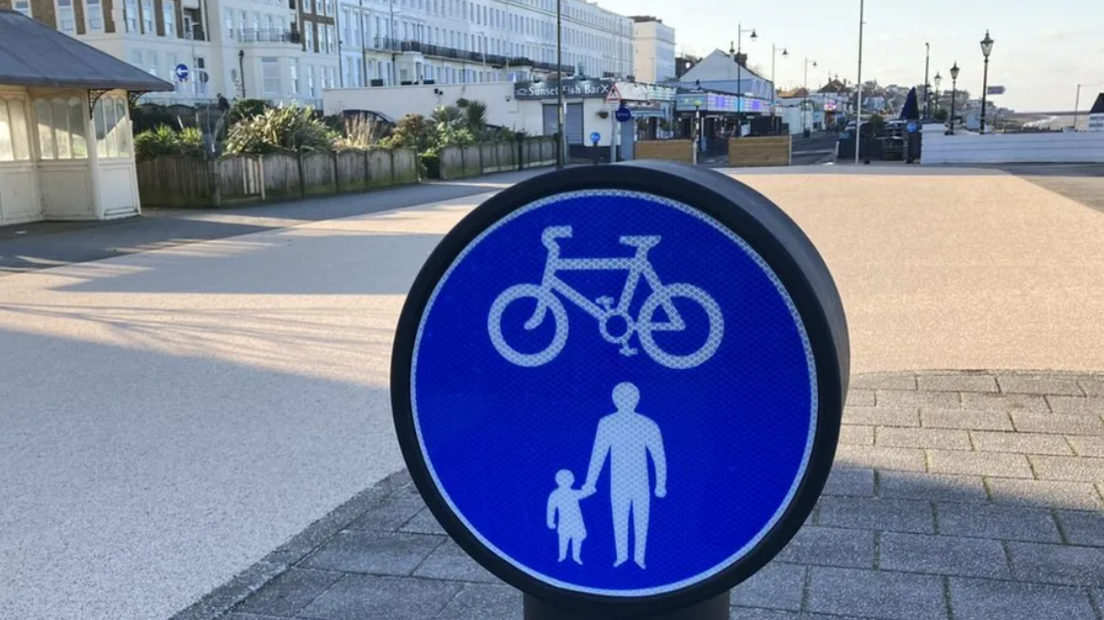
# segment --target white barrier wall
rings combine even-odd
[[[1069,132],[1028,134],[944,135],[939,126],[938,130],[925,131],[923,136],[921,164],[930,165],[935,164],[1014,163],[1104,163],[1104,133]]]

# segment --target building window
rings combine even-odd
[[[146,69],[151,75],[158,76],[158,53],[154,50],[147,50],[144,52],[145,64]]]
[[[325,36],[325,53],[329,54],[333,52],[333,26],[331,25],[324,26]]]
[[[234,24],[234,11],[228,8],[224,10],[225,26],[226,33],[225,34],[226,38],[231,39],[236,39]],[[134,0],[126,0],[129,2]]]
[[[23,98],[0,98],[0,161],[23,161],[31,159],[30,145]]]
[[[142,10],[143,32],[146,34],[157,34],[154,25],[154,5],[152,0],[142,0]]]
[[[314,22],[304,22],[304,39],[307,52],[315,52],[314,43]]]
[[[262,85],[263,91],[266,96],[280,96],[280,81],[278,59],[270,57],[260,59],[261,67]]]
[[[13,9],[18,12],[28,17],[33,18],[32,9],[31,5],[30,0],[15,0],[13,4]]]
[[[67,34],[76,34],[76,25],[73,4],[73,0],[57,0],[57,22],[59,30]]]
[[[313,0],[303,0],[303,13],[314,13],[313,4]]]
[[[104,29],[104,24],[101,0],[85,0],[84,6],[87,30],[91,32],[102,32]]]
[[[298,59],[289,59],[289,70],[290,92],[294,95],[298,96],[300,92],[298,69]]]
[[[196,96],[202,98],[206,98],[208,94],[208,86],[209,76],[206,70],[205,58],[198,56],[195,59],[195,74],[193,82]]]
[[[315,83],[314,76],[314,67],[311,65],[307,65],[307,92],[308,96],[312,99],[316,97]]]
[[[162,0],[164,36],[177,37],[175,4],[174,0]]]
[[[98,158],[128,158],[132,155],[130,126],[126,114],[126,99],[122,97],[110,96],[103,96],[97,102],[94,108],[93,116],[96,135],[96,145]]]
[[[86,129],[85,120],[87,109],[83,100],[77,97],[70,98],[36,99],[34,103],[39,140],[40,156],[43,160],[64,159],[85,159],[88,155],[85,133]]]

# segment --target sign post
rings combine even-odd
[[[175,65],[174,74],[178,82],[187,82],[189,77],[189,69],[187,65],[183,63]]]
[[[849,346],[842,304],[828,269],[807,237],[776,205],[746,186],[719,173],[672,162],[645,161],[558,171],[513,186],[484,202],[446,236],[417,276],[401,314],[392,357],[391,394],[397,435],[412,478],[435,517],[461,548],[492,573],[523,592],[526,620],[608,619],[719,620],[728,618],[729,590],[766,565],[787,543],[810,515],[831,469],[848,382]]]

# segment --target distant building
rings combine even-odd
[[[678,78],[680,87],[689,88],[701,88],[706,90],[732,94],[738,94],[748,97],[769,100],[773,89],[773,83],[747,67],[738,65],[732,56],[720,50],[715,50]]]
[[[676,56],[676,78],[680,78],[692,69],[697,63],[701,61],[700,57],[689,55]]]
[[[650,16],[634,16],[633,35],[634,54],[633,58],[634,76],[639,81],[649,83],[657,83],[675,79],[677,75],[675,50],[676,38],[675,29],[662,23],[660,19]]]
[[[1088,131],[1097,132],[1104,132],[1104,93],[1100,93],[1097,98],[1089,113],[1088,120]]]

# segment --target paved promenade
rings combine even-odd
[[[456,198],[417,204],[422,188],[399,190],[408,208],[374,213],[370,195],[303,202],[282,212],[203,213],[202,220],[250,226],[249,233],[210,239],[149,237],[122,256],[39,270],[40,259],[86,261],[99,255],[27,254],[28,248],[49,248],[46,237],[0,239],[0,256],[34,270],[0,279],[0,619],[165,620],[229,581],[250,590],[304,556],[269,554],[321,518],[339,531],[361,504],[333,513],[353,496],[370,503],[383,500],[370,488],[403,468],[391,426],[387,389],[389,350],[396,317],[416,271],[443,234],[496,187],[477,187]],[[1103,587],[1100,540],[1073,532],[1099,532],[1101,466],[1099,376],[1104,370],[1104,213],[1032,182],[994,170],[855,169],[832,172],[830,166],[738,173],[789,211],[820,247],[840,286],[850,321],[855,381],[836,485],[854,484],[856,491],[826,499],[813,526],[826,529],[854,559],[824,567],[799,557],[762,578],[765,587],[789,573],[807,611],[886,618],[918,617],[895,606],[894,573],[926,574],[917,587],[929,595],[937,584],[955,607],[970,584],[1004,583],[1061,580],[1039,590],[1077,606]],[[888,550],[904,556],[917,535],[987,539],[945,527],[940,501],[1024,521],[1026,515],[1048,513],[1059,538],[1027,539],[992,526],[988,541],[1001,541],[1007,575],[882,562]],[[980,369],[1072,372],[1019,388],[996,379],[906,379],[919,371]],[[859,606],[849,612],[822,595],[825,581],[883,593],[885,612]],[[934,503],[930,526],[894,525],[886,505],[913,509]],[[411,534],[406,568],[412,575],[441,543]],[[1034,615],[1019,602],[1003,617],[1064,618],[1057,603]],[[445,582],[424,609],[444,610],[459,585]],[[877,373],[902,371],[886,385],[863,384]],[[318,220],[316,214],[357,208],[352,217]],[[919,505],[885,493],[912,488]],[[954,495],[962,482],[976,491],[979,479],[984,495]],[[392,528],[433,526],[422,518]],[[308,569],[340,573],[346,569],[319,564]],[[449,612],[484,590],[456,598]],[[921,476],[919,486],[907,485],[908,470]],[[1010,496],[1027,507],[1005,508]],[[866,580],[876,568],[890,575]],[[290,614],[312,609],[313,598]]]

